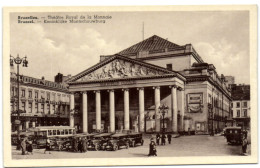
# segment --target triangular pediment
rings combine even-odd
[[[92,81],[97,80],[116,79],[133,78],[137,77],[158,76],[166,74],[174,74],[175,72],[167,70],[167,69],[160,67],[147,63],[134,59],[129,58],[119,55],[115,55],[97,64],[90,68],[75,76],[74,77],[70,82],[75,82]]]

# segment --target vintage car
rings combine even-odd
[[[224,135],[226,138],[228,143],[231,144],[240,144],[242,143],[243,133],[241,127],[226,127],[225,131],[225,135]]]
[[[112,134],[113,136],[113,133],[103,133],[95,135],[89,139],[88,144],[88,148],[91,149],[95,149],[96,151],[100,150],[104,150],[106,145],[106,144],[111,137]]]
[[[142,134],[140,133],[129,133],[127,137],[129,139],[129,143],[130,147],[134,147],[138,144],[143,145],[144,141],[142,137]]]
[[[28,140],[33,141],[34,139],[34,135],[33,137],[34,133],[32,132],[20,132],[20,136],[21,142],[26,136]],[[11,135],[11,145],[17,145],[18,136],[16,132],[12,132]]]
[[[112,135],[110,140],[107,143],[105,147],[106,150],[111,150],[115,151],[119,149],[123,146],[124,147],[127,149],[129,148],[129,143],[128,134],[118,134],[120,133]]]

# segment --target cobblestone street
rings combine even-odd
[[[177,138],[173,138],[171,144],[167,144],[164,146],[160,146],[162,145],[157,146],[157,151],[158,157],[168,157],[172,156],[176,157],[181,156],[229,156],[234,155],[232,156],[237,156],[241,155],[241,146],[237,145],[228,145],[225,138],[222,136],[216,136],[212,137],[208,135],[196,135],[194,136],[184,136]],[[86,153],[77,153],[62,151],[52,151],[51,154],[44,154],[44,149],[34,149],[33,155],[21,155],[21,151],[17,151],[13,145],[12,150],[13,159],[45,159],[50,158],[48,159],[65,158],[100,158],[133,157],[147,157],[149,149],[149,139],[150,135],[146,135],[144,138],[144,146],[138,146],[134,148],[125,149],[121,149],[116,151],[89,151]],[[250,144],[248,147],[248,152],[250,155]]]

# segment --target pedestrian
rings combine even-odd
[[[25,137],[22,141],[20,147],[21,145],[22,151],[22,155],[25,155],[26,153],[26,139]]]
[[[153,140],[153,138],[151,138],[151,141],[149,147],[149,152],[148,156],[157,156],[156,144],[155,143]]]
[[[73,142],[74,146],[74,152],[78,152],[78,139],[75,137]]]
[[[163,132],[161,139],[161,145],[165,145],[166,137],[166,136]]]
[[[157,133],[156,138],[156,144],[159,145],[160,141],[160,135],[161,134]]]
[[[80,137],[79,136],[78,145],[78,152],[79,150],[82,154],[83,150],[82,145],[82,141]]]
[[[33,148],[32,141],[28,141],[27,147],[27,151],[28,155],[30,152],[33,156]]]
[[[86,138],[82,138],[82,150],[84,153],[87,152],[87,142]]]
[[[19,136],[17,139],[17,145],[16,150],[21,150],[21,140]]]
[[[188,135],[190,136],[191,135],[190,130],[190,128],[188,128]]]
[[[46,148],[44,152],[45,155],[46,151],[50,152],[48,153],[51,154],[50,150],[51,152],[50,139],[48,137],[46,140]]]
[[[247,151],[247,148],[248,142],[246,134],[243,135],[242,144],[242,154],[245,155],[246,155]]]
[[[168,143],[171,144],[171,140],[172,136],[170,133],[167,135],[168,141]]]

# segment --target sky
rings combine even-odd
[[[195,49],[205,62],[214,64],[217,70],[218,74],[230,75],[235,76],[235,82],[249,84],[250,79],[249,50],[249,15],[248,11],[210,11],[200,12],[182,11],[184,12],[171,11],[157,12],[110,12],[66,13],[12,13],[10,23],[10,36],[11,48],[10,53],[13,57],[18,55],[23,56],[27,56],[29,63],[27,68],[20,68],[21,74],[38,78],[45,77],[45,79],[53,81],[55,75],[59,72],[65,75],[75,75],[99,62],[100,55],[107,55],[114,54],[139,42],[142,41],[142,26],[144,21],[144,39],[148,38],[154,35],[157,35],[179,45],[192,44]],[[106,23],[69,23],[65,24],[49,23],[21,24],[17,23],[18,16],[29,16],[46,17],[49,15],[56,16],[77,15],[91,16],[95,15],[106,16],[111,16],[112,18],[106,20]]]

